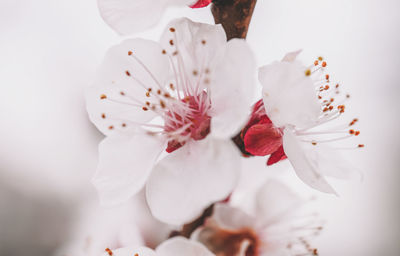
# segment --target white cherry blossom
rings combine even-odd
[[[189,256],[213,256],[214,254],[209,251],[205,246],[197,242],[186,239],[182,237],[176,237],[167,240],[160,244],[155,250],[145,247],[126,247],[114,250],[107,248],[103,256],[176,256],[180,255]]]
[[[358,120],[357,118],[341,122],[345,108],[344,103],[350,95],[340,93],[340,85],[332,82],[330,75],[326,73],[327,62],[321,57],[317,58],[311,66],[307,67],[295,59],[300,51],[286,54],[282,61],[276,61],[259,69],[259,80],[263,87],[262,91],[263,99],[255,105],[251,119],[242,132],[244,148],[251,155],[271,155],[267,164],[269,165],[284,159],[287,157],[299,178],[313,188],[326,193],[336,193],[327,181],[324,176],[339,178],[354,177],[358,172],[353,166],[341,157],[340,150],[343,146],[334,145],[341,140],[360,135],[360,132],[351,128]],[[345,149],[365,147],[362,143],[351,147],[346,146]],[[329,146],[327,142],[332,142],[333,146]]]
[[[96,80],[86,95],[88,112],[92,122],[107,136],[99,147],[99,164],[93,182],[99,193],[103,204],[114,204],[124,201],[136,193],[146,184],[147,201],[154,216],[164,222],[179,225],[191,220],[199,215],[210,203],[222,200],[230,194],[237,181],[240,165],[239,153],[230,139],[243,126],[248,116],[250,103],[254,93],[255,67],[253,56],[246,42],[240,39],[234,39],[227,42],[223,28],[219,25],[198,24],[184,18],[170,23],[159,43],[142,39],[129,39],[109,50],[97,74]]]
[[[112,28],[119,33],[123,35],[131,34],[136,32],[140,32],[158,23],[166,8],[173,6],[189,6],[193,8],[199,8],[204,7],[211,3],[211,0],[137,0],[97,0],[100,13],[105,22]]]
[[[275,180],[270,180],[257,190],[255,197],[251,195],[244,197],[245,203],[234,206],[223,203],[219,203],[214,206],[213,216],[206,220],[204,225],[196,230],[192,235],[191,239],[199,241],[208,247],[207,248],[218,256],[262,256],[317,255],[318,251],[309,244],[309,240],[316,236],[322,228],[318,223],[319,221],[314,214],[302,214],[305,201],[299,198],[283,184]],[[253,205],[249,208],[243,205]]]

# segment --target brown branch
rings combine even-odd
[[[227,35],[227,39],[229,40],[233,38],[246,38],[249,26],[257,0],[214,0],[211,9],[216,24],[222,24],[223,28],[224,28]]]
[[[196,219],[192,222],[184,225],[180,231],[172,231],[169,237],[182,236],[189,238],[192,233],[199,227],[203,225],[205,220],[212,215],[214,204],[212,204],[206,209],[200,217]]]

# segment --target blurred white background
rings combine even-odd
[[[82,90],[91,83],[106,49],[122,40],[100,19],[95,0],[0,0],[0,245],[0,255],[49,255],[69,238],[79,205],[97,197],[90,183],[97,161],[97,145],[103,136],[88,122]],[[399,108],[397,101],[400,94],[398,71],[400,67],[400,1],[394,0],[259,0],[251,23],[248,40],[257,56],[258,64],[263,65],[282,57],[288,51],[304,49],[301,59],[311,63],[316,56],[327,56],[330,73],[346,87],[353,97],[347,107],[350,115],[360,117],[361,139],[366,146],[363,150],[349,151],[348,155],[364,172],[364,182],[337,182],[340,198],[319,194],[318,210],[327,222],[324,231],[315,244],[323,256],[349,255],[372,256],[378,255],[395,256],[400,255],[400,191],[397,184],[400,180]],[[195,10],[181,8],[168,10],[159,26],[138,36],[157,39],[166,23],[173,17],[186,16],[198,21],[213,22],[209,9]],[[270,173],[288,167],[287,162],[269,169],[264,168],[264,159],[253,160],[257,176],[261,171]],[[289,182],[300,191],[310,192],[298,179]],[[291,171],[289,177],[295,178]]]

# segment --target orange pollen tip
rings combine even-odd
[[[329,88],[329,85],[327,85],[323,88],[326,90],[330,89]]]
[[[318,60],[321,61],[323,60],[323,57],[319,56],[321,57],[318,57]]]
[[[148,108],[147,107],[143,107],[141,108],[145,111],[148,111]]]
[[[332,110],[333,108],[333,106],[329,106],[329,110]]]
[[[339,86],[339,84],[335,84],[337,85],[334,87],[338,88]]]
[[[330,102],[333,102],[334,100],[334,98],[332,98],[331,97]]]
[[[159,90],[161,89],[157,90],[157,94],[161,95],[159,94],[161,94],[161,90]]]
[[[114,253],[110,250],[112,249],[106,248],[105,250],[108,254],[108,255],[112,256],[113,254]]]
[[[171,27],[169,30],[171,31],[169,32],[175,32],[176,31],[175,28]]]
[[[172,47],[174,45],[174,41],[171,39],[169,42],[169,43]]]
[[[167,53],[166,50],[163,49],[162,52],[162,54],[166,54]]]
[[[146,96],[149,97],[150,97],[150,93],[148,92],[146,92]]]
[[[128,55],[130,56],[134,53],[132,51],[128,51]]]
[[[151,92],[152,90],[152,88],[148,88],[148,92]]]
[[[317,249],[313,249],[313,254],[314,256],[318,256],[318,250]]]
[[[314,146],[318,144],[316,142],[312,142],[312,146],[313,144]]]
[[[360,148],[362,148],[366,145],[362,144],[359,144],[358,147]]]
[[[350,134],[354,134],[356,132],[352,129],[350,130],[349,131]]]
[[[319,63],[319,61],[317,60],[316,61],[315,59],[314,64],[316,67]]]
[[[170,98],[170,94],[169,93],[165,93],[164,96],[166,98]]]
[[[160,104],[162,108],[165,108],[166,106],[164,101],[160,100]]]
[[[138,252],[137,254],[136,252],[134,256],[139,256]]]
[[[122,123],[122,127],[126,127],[126,124],[124,123]]]
[[[125,72],[127,76],[131,76],[130,72],[128,71]]]
[[[106,117],[107,116],[103,113],[102,112],[101,116],[104,120]]]
[[[206,40],[202,40],[201,42],[204,46],[206,44]]]
[[[327,65],[328,64],[324,61],[323,63],[322,61],[322,67],[326,67]]]
[[[150,106],[150,102],[146,101],[145,105],[146,104],[148,106]]]
[[[322,97],[320,96],[318,96],[318,99],[322,99]]]
[[[306,77],[307,76],[310,76],[311,74],[311,70],[309,69],[308,68],[305,72]]]
[[[171,83],[169,86],[171,90],[174,90],[174,85]]]
[[[327,79],[325,80],[329,80],[329,76],[330,78],[329,74],[326,74],[325,78]]]
[[[114,129],[114,125],[113,127],[112,125],[107,128],[110,130]]]
[[[360,133],[360,131],[356,131],[355,134],[355,136],[358,136]]]
[[[101,98],[102,100],[107,98],[108,97],[104,94],[101,94],[100,96],[100,100]]]

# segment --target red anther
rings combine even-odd
[[[352,136],[355,132],[352,128],[350,131],[349,129],[349,132]]]
[[[128,70],[126,71],[125,72],[127,76],[131,76],[130,72]]]
[[[315,60],[314,63],[315,67],[316,66],[319,64],[318,60]]]
[[[206,44],[206,40],[202,40],[201,42],[204,46]]]
[[[334,100],[334,98],[332,98],[331,97],[330,102],[333,102]]]
[[[159,88],[157,91],[157,94],[161,95],[159,94],[161,94],[161,90]]]
[[[147,107],[143,107],[141,108],[145,111],[148,111],[148,108]]]
[[[107,128],[110,130],[114,129],[114,125],[113,127],[112,125]]]
[[[320,96],[318,96],[318,99],[322,99],[322,97]]]
[[[126,123],[122,123],[122,127],[126,127]]]
[[[166,98],[170,98],[170,94],[169,93],[165,93],[164,96]]]
[[[318,250],[317,249],[313,249],[313,254],[314,256],[318,256]]]
[[[150,106],[150,102],[146,101],[145,104],[148,106]]]
[[[175,32],[175,28],[172,27],[168,30],[170,30],[170,32]]]
[[[165,49],[163,49],[162,52],[162,54],[166,54],[167,53]]]
[[[103,113],[102,112],[101,116],[104,120],[106,117],[107,116]]]
[[[325,76],[326,80],[329,80],[329,76],[330,78],[329,74],[326,74]]]
[[[324,61],[323,63],[322,61],[322,67],[326,67],[327,65],[328,64]]]
[[[108,254],[110,256],[114,255],[112,254],[114,253],[110,250],[112,249],[106,248],[105,250]]]
[[[366,145],[362,144],[359,144],[358,147],[360,148],[362,148]]]
[[[337,85],[334,87],[338,88],[339,86],[339,84],[335,84]]]
[[[149,97],[150,97],[150,93],[148,92],[146,92],[146,96]]]
[[[329,110],[329,108],[325,107],[323,110],[323,112],[325,112]]]
[[[355,134],[355,136],[358,136],[360,133],[360,131],[356,131]]]
[[[173,40],[171,39],[169,42],[169,43],[172,47],[174,44]]]
[[[100,96],[100,100],[101,98],[102,100],[107,98],[108,97],[104,94],[101,94]]]
[[[327,85],[323,88],[326,90],[328,90],[330,88],[329,85]]]
[[[133,52],[132,51],[128,51],[128,54],[129,56],[133,54]]]
[[[329,106],[329,110],[332,110],[333,108],[333,106]]]

